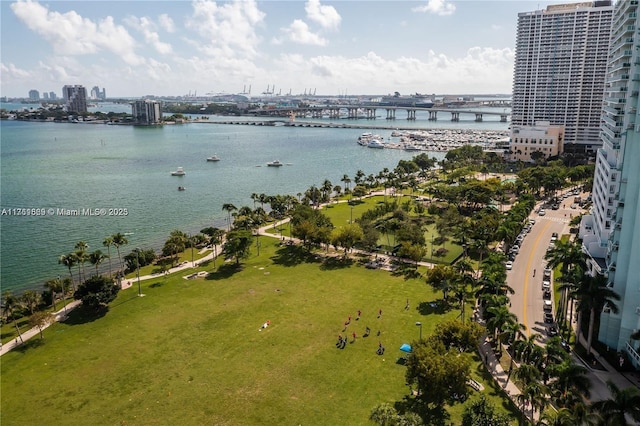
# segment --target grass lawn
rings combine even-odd
[[[202,425],[271,424],[368,424],[369,412],[378,403],[400,401],[409,392],[404,379],[405,367],[396,363],[401,343],[410,343],[419,336],[415,321],[423,322],[423,336],[431,333],[438,322],[458,315],[457,309],[443,314],[428,308],[428,302],[440,298],[423,281],[392,276],[387,272],[306,257],[297,247],[280,248],[276,239],[262,238],[261,257],[253,252],[240,272],[227,265],[205,279],[184,280],[189,271],[142,282],[144,298],[131,289],[122,291],[102,318],[87,317],[80,309],[73,312],[66,323],[54,325],[44,331],[45,340],[36,339],[1,357],[2,425],[60,424],[70,425],[105,424],[147,425],[152,424]],[[349,315],[353,316],[346,333],[357,332],[357,340],[340,351],[334,345]],[[487,396],[500,408],[504,401],[479,369],[473,373],[487,388]],[[451,421],[458,425],[463,407],[459,404],[451,408]],[[383,356],[375,355],[379,340],[387,349]],[[362,338],[366,325],[372,329],[371,336]],[[260,332],[260,326],[269,319],[272,325]],[[357,309],[363,310],[361,320],[355,320]],[[212,271],[212,263],[198,269]],[[408,297],[412,309],[404,309]],[[383,317],[377,318],[378,309],[383,309]]]

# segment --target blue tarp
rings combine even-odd
[[[401,345],[400,350],[407,353],[411,353],[412,351],[412,349],[410,345],[406,343]]]

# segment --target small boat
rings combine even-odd
[[[372,139],[368,144],[367,147],[377,149],[382,149],[386,146],[381,141],[376,139]]]
[[[183,186],[179,186],[178,189],[178,191],[184,191],[186,188]]]
[[[283,166],[283,162],[282,164],[279,160],[275,160],[271,162],[269,162],[268,161],[267,166],[272,167],[279,167]]]
[[[183,167],[177,167],[179,168],[175,171],[172,171],[171,174],[173,176],[182,176],[186,175],[185,170],[184,172]]]
[[[405,151],[421,151],[421,148],[415,145],[409,144],[407,145],[405,145],[404,148]]]
[[[206,161],[209,162],[215,162],[220,161],[220,159],[215,153],[213,156],[209,157],[207,157]]]

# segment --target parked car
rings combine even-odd
[[[551,277],[551,269],[549,268],[545,268],[543,272],[543,278],[548,279],[552,278]]]
[[[513,266],[513,262],[511,260],[506,262],[505,266],[507,270],[511,270]]]
[[[570,352],[571,350],[571,348],[568,342],[567,342],[563,339],[560,344],[565,351]]]
[[[551,241],[556,241],[558,238],[558,233],[554,232],[553,234],[552,232]]]
[[[551,300],[544,300],[543,305],[543,310],[547,312],[551,312],[553,309],[553,304]]]
[[[550,292],[550,281],[548,280],[543,280],[542,283],[542,290],[549,290]]]
[[[549,337],[553,337],[558,335],[558,330],[556,326],[552,325],[547,328],[547,334]]]
[[[541,216],[545,216],[546,214],[545,210],[544,209],[540,209],[538,213],[540,217]]]
[[[535,219],[529,219],[529,223],[532,227],[535,223]]]
[[[553,318],[553,314],[550,312],[545,312],[544,315],[544,322],[547,323],[551,324],[554,322]]]
[[[550,290],[545,290],[543,293],[543,299],[548,300],[552,299],[551,298],[551,294]]]

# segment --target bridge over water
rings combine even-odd
[[[460,121],[460,114],[468,114],[475,115],[475,122],[482,122],[484,116],[500,116],[500,122],[507,122],[509,114],[505,112],[499,112],[483,111],[471,109],[447,108],[431,108],[408,106],[385,106],[366,104],[352,104],[348,105],[334,105],[302,107],[278,107],[272,108],[251,110],[250,113],[257,115],[264,116],[291,117],[291,118],[311,115],[312,118],[321,118],[326,115],[330,118],[341,118],[341,111],[346,110],[346,118],[351,119],[363,118],[370,119],[377,119],[377,109],[384,109],[386,112],[386,120],[395,120],[397,111],[406,111],[407,116],[406,120],[416,120],[416,112],[423,111],[428,112],[428,120],[435,121],[438,119],[438,113],[449,113],[451,121],[455,122]]]

